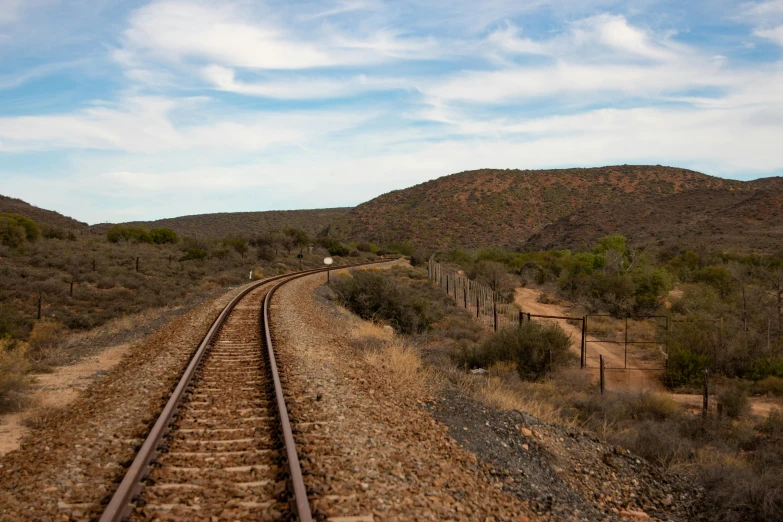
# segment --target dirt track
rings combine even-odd
[[[666,393],[673,399],[692,410],[699,410],[702,406],[702,396],[698,394],[677,394],[668,392],[660,382],[661,371],[640,370],[606,370],[605,374],[607,381],[606,387],[610,390],[635,392],[650,391],[660,393]],[[542,291],[530,288],[517,288],[515,302],[526,312],[542,315],[569,316],[569,310],[564,306],[537,302]],[[610,343],[592,342],[588,344],[592,355],[602,354],[608,367],[622,367],[624,363],[623,346]],[[778,401],[761,398],[750,398],[751,414],[760,417],[765,417],[774,409],[783,409],[783,405]],[[581,338],[581,332],[579,328],[563,320],[556,321],[572,337],[572,349],[576,355],[580,353],[579,343]],[[635,360],[632,354],[629,354],[628,366],[650,363],[645,360]],[[598,380],[598,368],[588,368],[594,375]],[[595,341],[594,337],[589,339]]]
[[[642,391],[665,391],[659,379],[661,371],[641,370],[605,370],[607,389],[615,390]],[[593,337],[588,336],[589,343],[588,348],[588,355],[596,359],[590,359],[588,371],[593,372],[598,380],[597,355],[603,355],[606,367],[621,368],[625,366],[623,347],[617,344],[600,342]],[[524,312],[542,315],[569,316],[569,310],[564,306],[552,304],[546,304],[537,302],[542,291],[530,288],[516,288],[515,303],[520,306]],[[557,320],[556,322],[572,337],[572,351],[580,355],[581,329],[563,320]],[[648,365],[649,361],[635,358],[633,354],[629,352],[628,361],[628,367],[635,367]]]

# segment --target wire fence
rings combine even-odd
[[[489,286],[468,278],[455,270],[444,267],[432,257],[429,261],[428,270],[430,280],[437,284],[461,306],[473,313],[478,320],[496,331],[500,329],[521,324],[524,320],[526,314],[505,299]]]

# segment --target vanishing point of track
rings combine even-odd
[[[296,518],[303,522],[311,522],[312,516],[283,393],[270,331],[270,304],[272,296],[279,287],[294,279],[326,270],[318,269],[264,279],[251,285],[229,302],[204,337],[170,397],[102,515],[101,522],[158,519],[181,520],[209,520],[213,517],[247,520],[285,520]]]

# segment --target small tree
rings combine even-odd
[[[151,243],[154,241],[144,226],[129,226],[116,224],[112,226],[107,233],[107,240],[113,243],[117,243],[121,241],[141,243]]]
[[[40,230],[35,222],[23,216],[15,214],[5,213],[0,215],[0,243],[11,248],[16,248],[22,245],[26,241],[36,241],[40,236]]]
[[[149,234],[153,243],[158,244],[166,244],[168,243],[173,244],[177,243],[178,239],[177,235],[172,229],[160,227],[158,228],[154,228],[150,230]]]

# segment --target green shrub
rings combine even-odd
[[[127,242],[131,241],[139,243],[151,243],[154,241],[144,226],[121,225],[117,225],[113,225],[107,232],[107,238],[109,242],[116,243],[123,241]]]
[[[783,357],[764,357],[756,360],[750,377],[754,380],[760,381],[772,376],[772,377],[783,378]]]
[[[383,273],[378,270],[359,270],[350,275],[346,275],[335,278],[333,286],[341,302],[349,309],[364,319],[388,321],[399,332],[407,334],[419,333],[429,329],[432,323],[440,318],[433,310],[429,300],[415,293],[410,287],[401,284],[390,274]]]
[[[197,260],[202,261],[208,258],[208,254],[205,249],[198,247],[192,247],[187,249],[185,253],[179,260],[180,262],[184,261],[193,260]]]
[[[331,256],[339,256],[343,257],[348,256],[350,252],[348,248],[341,243],[336,243],[329,247],[328,251]]]
[[[13,248],[18,248],[26,241],[36,241],[40,236],[40,230],[35,222],[20,215],[5,213],[0,215],[0,244]]]
[[[149,231],[149,235],[153,243],[158,244],[176,244],[178,240],[177,234],[171,229],[167,228],[160,227],[158,228],[154,228]]]
[[[686,349],[678,348],[670,349],[668,358],[667,373],[666,378],[669,384],[677,386],[702,383],[704,369],[709,368],[711,359],[709,356],[696,354]]]
[[[575,356],[570,353],[571,338],[555,323],[526,322],[519,326],[497,332],[482,345],[468,348],[459,356],[462,367],[488,367],[497,362],[515,362],[521,378],[527,380],[538,380],[554,368],[565,366]]]

